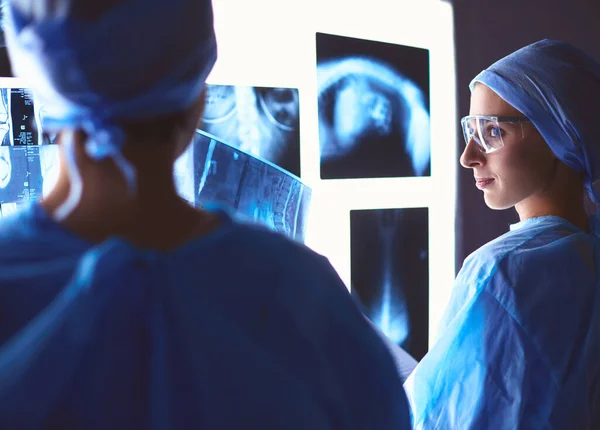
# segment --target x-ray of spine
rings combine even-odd
[[[206,102],[202,122],[202,129],[221,140],[254,156],[271,162],[296,176],[300,177],[299,108],[299,97],[298,90],[293,88],[273,88],[219,85],[207,85]]]
[[[321,156],[321,179],[425,176],[430,175],[429,59],[429,52],[424,49],[317,33],[317,70],[318,92],[319,134]]]
[[[226,143],[220,141],[205,132],[198,130],[192,144],[175,163],[175,181],[180,195],[188,201],[198,207],[213,203],[222,204],[230,208],[242,219],[261,224],[298,241],[303,242],[311,194],[311,189],[302,183],[297,177],[267,161],[251,155]]]
[[[15,145],[11,146],[0,146],[0,215],[4,216],[8,213],[12,212],[22,205],[39,199],[48,195],[57,181],[59,170],[59,158],[58,145],[45,145],[41,146],[33,145]]]
[[[352,294],[364,308],[365,315],[392,341],[407,351],[419,361],[427,351],[428,341],[428,289],[429,285],[428,250],[428,208],[409,208],[402,209],[354,210],[350,212],[351,222],[351,278]]]
[[[42,135],[40,132],[39,110],[35,104],[33,96],[30,90],[22,88],[1,88],[0,93],[0,146],[15,146],[38,145],[42,143]]]
[[[35,197],[41,189],[41,173],[40,169],[38,147],[34,147],[0,146],[0,203],[14,203],[27,201]]]
[[[0,204],[21,202],[25,200],[29,199],[29,179],[30,175],[29,170],[27,148],[8,146],[0,146]]]

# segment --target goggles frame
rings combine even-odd
[[[531,120],[523,116],[500,116],[478,115],[470,115],[462,118],[460,122],[466,145],[473,139],[478,145],[479,150],[484,153],[488,154],[502,148],[504,144],[501,133],[496,136],[490,136],[486,141],[485,134],[486,130],[482,130],[482,122],[492,123],[492,128],[500,129],[500,124],[504,123],[521,124],[522,139],[524,136],[524,132],[522,126],[523,123],[531,122]],[[469,125],[475,119],[476,129],[470,128]]]

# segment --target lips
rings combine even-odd
[[[484,189],[490,186],[494,182],[494,178],[475,178],[476,182],[476,187],[483,190]]]

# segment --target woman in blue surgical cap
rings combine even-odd
[[[521,220],[506,234],[480,248],[467,258],[456,280],[451,301],[443,319],[440,337],[405,384],[411,405],[415,428],[423,429],[600,429],[600,223],[595,215],[588,216],[584,204],[585,197],[598,209],[600,197],[596,183],[600,177],[600,65],[580,50],[563,42],[544,40],[521,49],[502,59],[472,80],[470,114],[462,120],[466,146],[460,160],[464,167],[472,170],[476,186],[482,191],[486,204],[493,209],[516,208]]]
[[[395,364],[383,341],[358,310],[347,290],[327,260],[299,244],[262,228],[239,223],[223,210],[197,211],[178,196],[173,183],[173,163],[190,141],[202,112],[204,82],[217,57],[211,3],[207,0],[13,0],[6,8],[6,39],[15,74],[27,80],[43,107],[43,131],[59,136],[61,166],[56,185],[47,198],[0,222],[0,428],[5,429],[386,429],[410,428],[408,405]]]

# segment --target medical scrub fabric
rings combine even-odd
[[[131,429],[410,429],[407,400],[391,354],[360,312],[329,262],[304,246],[263,228],[240,223],[219,209],[220,227],[168,253],[140,250],[117,238],[94,246],[66,231],[36,204],[0,223],[0,429]]]
[[[561,218],[546,216],[526,220],[512,226],[509,232],[482,247],[467,258],[456,279],[449,306],[441,322],[439,338],[405,383],[416,429],[536,429],[600,429],[600,287],[597,274],[600,267],[599,240],[596,219],[592,223],[592,233],[588,234]]]

